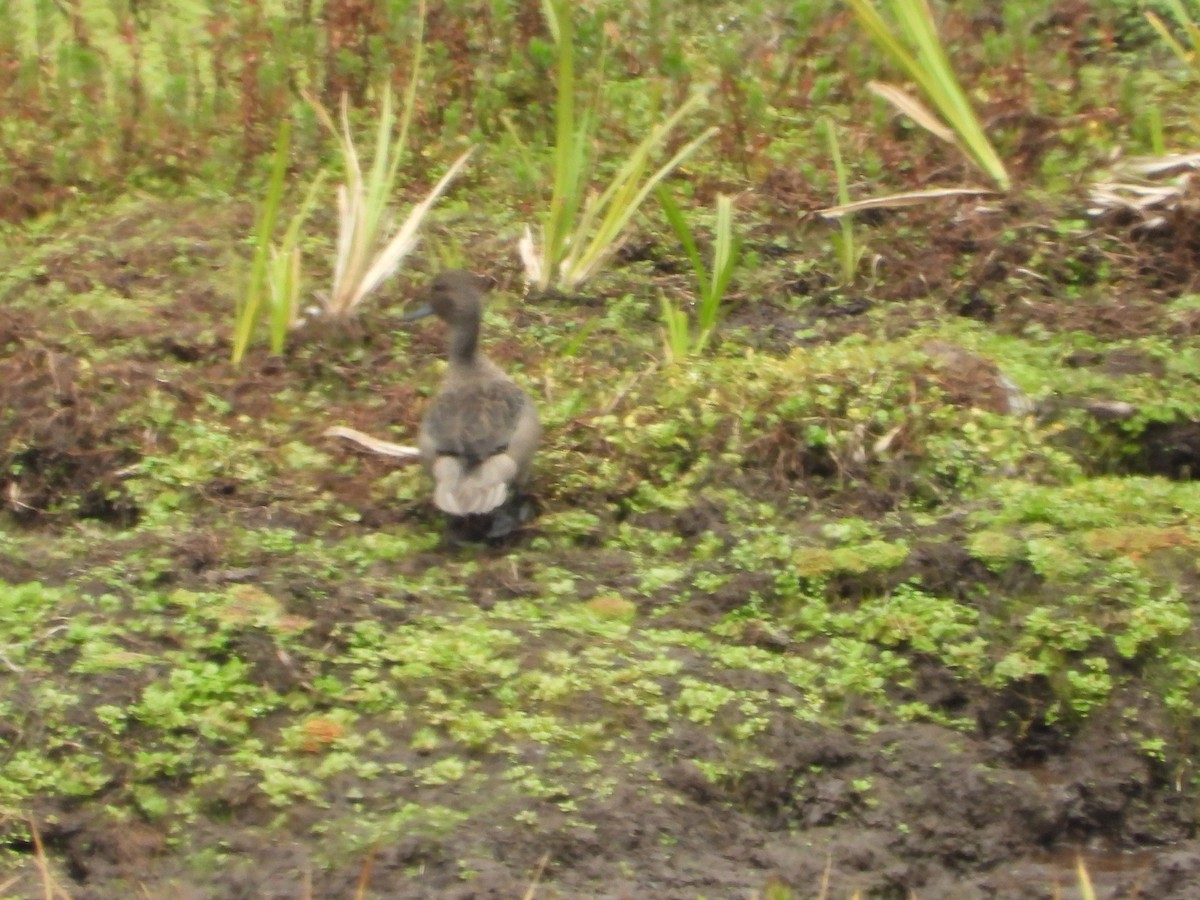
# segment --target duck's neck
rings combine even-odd
[[[478,353],[478,343],[480,324],[480,319],[478,315],[464,321],[458,322],[451,332],[449,342],[449,358],[452,363],[462,366],[472,366],[477,363]]]

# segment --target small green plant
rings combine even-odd
[[[659,295],[666,332],[666,347],[669,358],[679,359],[693,352],[702,351],[707,345],[716,326],[722,302],[740,257],[740,240],[733,234],[732,199],[725,195],[718,195],[715,240],[711,267],[706,267],[698,249],[693,232],[679,206],[666,188],[659,188],[658,196],[668,221],[678,237],[693,268],[698,287],[697,332],[693,338],[686,313],[672,304],[664,295]]]
[[[571,4],[565,0],[546,0],[543,7],[557,51],[556,133],[554,151],[554,182],[550,206],[541,225],[540,244],[527,226],[518,248],[529,282],[542,292],[552,285],[571,290],[595,274],[618,247],[631,218],[655,186],[716,132],[714,127],[687,143],[647,178],[646,173],[651,156],[683,120],[708,104],[704,93],[694,94],[654,129],[630,153],[603,192],[587,191],[587,176],[591,169],[590,148],[595,138],[596,108],[586,108],[577,121],[575,106],[574,36]]]
[[[365,174],[350,132],[347,96],[342,96],[340,128],[316,98],[307,96],[319,119],[338,141],[345,179],[338,189],[338,237],[333,284],[330,294],[320,296],[327,314],[338,319],[350,315],[367,296],[396,271],[403,259],[416,247],[418,230],[429,210],[472,155],[473,147],[461,154],[423,200],[414,206],[400,227],[389,235],[392,215],[389,206],[400,162],[405,155],[408,131],[413,115],[423,56],[425,7],[424,0],[419,4],[416,49],[397,132],[390,86],[382,94],[371,167]]]
[[[927,0],[886,0],[885,4],[896,23],[899,32],[885,20],[871,0],[849,0],[860,22],[881,50],[908,74],[941,116],[940,120],[913,97],[897,87],[872,82],[871,89],[940,138],[956,145],[1002,190],[1008,190],[1011,182],[1004,165],[986,135],[951,65],[939,38]]]
[[[374,155],[370,170],[364,174],[350,131],[347,98],[343,96],[339,129],[326,110],[313,98],[309,98],[320,119],[338,140],[345,180],[338,188],[338,237],[333,284],[330,293],[320,295],[326,313],[332,317],[343,318],[351,314],[367,296],[396,271],[402,261],[416,247],[418,230],[430,209],[468,160],[474,148],[469,149],[456,160],[423,200],[414,206],[400,227],[387,236],[391,217],[388,202],[392,194],[399,163],[404,154],[404,139],[413,108],[408,97],[401,120],[399,137],[393,142],[395,120],[390,89],[386,89],[381,102]]]
[[[269,310],[269,338],[271,354],[282,355],[288,332],[298,324],[302,279],[300,243],[300,230],[311,211],[317,194],[325,179],[322,171],[312,183],[299,211],[294,215],[279,246],[271,239],[281,195],[282,174],[287,158],[287,127],[281,127],[268,194],[255,236],[256,251],[247,290],[237,309],[232,359],[235,366],[240,364],[248,348],[265,301]]]
[[[282,355],[287,333],[300,323],[299,311],[302,284],[301,251],[299,246],[300,230],[311,211],[318,193],[325,180],[325,173],[321,172],[313,182],[300,209],[293,217],[280,245],[271,247],[271,258],[266,277],[268,290],[267,297],[270,306],[269,333],[271,354]]]
[[[673,304],[660,289],[659,295],[661,314],[664,327],[664,350],[667,357],[672,360],[678,360],[688,355],[692,347],[689,319],[686,312]]]
[[[840,217],[841,233],[833,237],[844,284],[848,285],[853,283],[865,249],[856,244],[852,212],[846,211]],[[828,139],[830,154],[833,161],[838,190],[838,204],[844,207],[850,203],[847,174],[840,150],[835,125],[828,117],[824,122]]]
[[[249,345],[255,327],[260,317],[268,280],[272,237],[283,192],[287,161],[290,147],[291,121],[286,119],[281,122],[276,141],[271,173],[264,202],[255,231],[255,252],[245,293],[239,297],[235,315],[235,334],[231,359],[236,366],[240,363]]]

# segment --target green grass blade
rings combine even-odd
[[[361,173],[359,169],[356,151],[350,138],[345,108],[346,98],[342,97],[342,129],[338,126],[323,105],[313,96],[304,91],[303,95],[323,125],[337,141],[341,160],[343,181],[336,191],[338,216],[338,224],[332,290],[325,302],[327,313],[338,315],[338,285],[344,283],[349,266],[354,236],[353,225],[362,217],[357,208],[360,196]]]
[[[433,205],[465,165],[473,153],[475,148],[469,148],[452,164],[422,201],[414,206],[401,226],[374,258],[369,268],[365,271],[352,296],[351,309],[355,306],[398,268],[401,261],[416,245],[419,228]]]
[[[270,285],[271,304],[270,327],[270,347],[272,355],[282,355],[285,345],[287,332],[294,322],[296,303],[301,286],[300,251],[298,247],[293,247],[290,251],[282,250],[274,253],[271,262]]]
[[[576,120],[574,64],[574,34],[569,0],[543,0],[543,8],[549,27],[556,40],[557,80],[553,186],[550,206],[542,222],[542,241],[540,251],[524,238],[518,246],[528,276],[543,291],[554,281],[569,289],[584,281],[608,258],[636,210],[662,178],[715,132],[714,128],[689,144],[648,179],[643,178],[652,154],[677,124],[707,102],[703,93],[697,93],[641,141],[620,166],[616,175],[597,197],[586,190],[596,105],[595,101]]]
[[[679,240],[692,266],[703,296],[707,291],[710,283],[709,275],[698,249],[692,232],[680,208],[667,188],[661,184],[656,192],[666,219]]]
[[[917,58],[929,76],[934,89],[931,98],[962,140],[970,154],[979,156],[986,142],[972,107],[959,83],[937,34],[930,10],[924,0],[893,0],[893,7],[910,40],[918,49]]]
[[[900,40],[870,0],[848,0],[860,23],[880,48],[913,80],[955,133],[965,154],[1002,189],[1008,190],[1011,181],[1003,164],[985,133],[955,74],[938,36],[931,12],[925,0],[889,0],[888,4],[901,32],[913,51]]]
[[[1008,189],[1009,181],[1006,171],[987,138],[970,103],[955,74],[937,33],[931,10],[925,0],[891,0],[891,5],[901,26],[917,49],[917,60],[933,85],[934,91],[930,98],[958,134],[969,154],[979,167],[1004,189]]]
[[[855,278],[859,256],[855,243],[852,215],[847,213],[840,218],[841,231],[840,240],[835,237],[834,244],[844,283],[851,284]],[[847,174],[836,133],[836,129],[832,120],[825,118],[824,123],[827,135],[829,150],[833,162],[838,191],[839,205],[845,206],[850,203]]]
[[[686,313],[676,308],[661,290],[659,294],[661,314],[664,326],[664,339],[666,355],[674,361],[680,360],[687,356],[690,350],[690,339],[688,322]]]
[[[419,0],[414,53],[412,68],[405,92],[398,135],[395,142],[395,151],[389,167],[387,181],[389,188],[394,185],[399,164],[406,151],[409,130],[416,103],[416,99],[423,62],[425,26],[427,14],[426,0]]]
[[[319,193],[323,187],[328,173],[322,169],[310,186],[298,212],[291,221],[284,237],[283,247],[287,248],[296,246],[298,242],[300,229],[311,213]]]
[[[278,252],[272,259],[270,274],[270,297],[271,301],[270,334],[271,352],[276,355],[282,354],[287,332],[293,327],[298,319],[298,308],[302,282],[301,255],[299,247],[300,229],[311,213],[319,192],[323,186],[327,172],[321,171],[310,186],[300,208],[289,223]]]
[[[416,242],[416,230],[431,205],[470,153],[464,155],[425,200],[414,208],[401,228],[389,238],[385,235],[390,228],[390,206],[397,172],[407,140],[407,135],[414,109],[422,64],[426,7],[425,0],[419,0],[418,41],[397,136],[392,93],[389,86],[382,91],[371,167],[365,178],[350,129],[347,96],[342,96],[340,129],[335,125],[326,110],[311,96],[305,95],[316,111],[319,119],[338,141],[342,157],[345,181],[338,189],[338,233],[333,286],[325,301],[326,311],[333,316],[347,316],[382,280],[392,273]]]
[[[537,167],[534,157],[528,145],[521,137],[517,131],[511,117],[508,113],[500,113],[499,118],[506,131],[512,140],[519,154],[525,168],[530,171],[534,171]]]
[[[1164,0],[1165,4],[1171,13],[1188,34],[1195,50],[1200,50],[1200,41],[1198,37],[1200,30],[1185,7],[1181,0]]]
[[[836,134],[836,129],[831,119],[825,118],[824,123],[826,131],[830,155],[833,162],[838,191],[838,201],[840,205],[850,204],[847,175]]]
[[[580,255],[578,263],[569,274],[568,281],[573,284],[577,284],[593,274],[613,250],[617,239],[641,204],[659,182],[674,170],[717,132],[717,128],[710,128],[687,144],[651,175],[647,181],[622,204],[612,204],[596,234],[588,244],[587,250]]]
[[[580,251],[582,237],[590,228],[590,223],[596,212],[596,197],[587,193],[585,176],[588,156],[587,147],[590,140],[590,117],[586,117],[579,126],[572,144],[565,156],[569,164],[560,201],[557,207],[551,206],[554,214],[552,234],[546,241],[548,265],[544,275],[548,279],[558,279],[564,266],[569,266],[568,259]]]
[[[884,52],[916,81],[920,87],[928,93],[931,84],[916,59],[895,36],[891,29],[870,0],[848,0],[859,20],[869,35]]]
[[[1144,15],[1150,24],[1180,61],[1195,72],[1195,60],[1191,53],[1176,39],[1163,22],[1155,13],[1147,11]]]
[[[387,178],[393,152],[392,141],[395,119],[391,87],[385,87],[382,95],[377,125],[375,146],[370,166],[364,182],[366,205],[362,231],[366,237],[373,236],[381,225],[386,212],[390,192]]]
[[[569,231],[569,222],[573,219],[580,202],[580,185],[584,154],[588,135],[582,127],[577,130],[575,116],[574,38],[571,6],[563,0],[544,0],[543,9],[556,46],[556,103],[555,110],[556,128],[554,154],[554,179],[550,206],[542,228],[544,232],[542,278],[539,289],[545,289],[556,275]]]
[[[561,39],[559,7],[555,0],[542,0],[542,8],[545,19],[553,41],[558,43]],[[569,7],[563,5],[563,11],[569,13]]]
[[[571,238],[556,273],[559,281],[567,287],[574,287],[582,280],[573,277],[579,266],[579,260],[588,250],[590,245],[586,240],[587,236],[593,232],[595,222],[602,211],[599,197],[594,191],[588,193],[584,201],[583,209],[571,232]]]
[[[634,176],[642,171],[651,155],[683,119],[707,105],[707,97],[702,91],[694,94],[664,121],[659,123],[631,152],[608,187],[601,196],[600,203],[607,207],[614,195],[625,189],[629,181],[636,180]]]
[[[738,261],[740,250],[739,242],[733,232],[732,198],[718,194],[716,234],[711,278],[707,292],[702,293],[698,318],[703,344],[707,344],[708,339],[717,323],[719,311]]]
[[[586,321],[583,326],[576,331],[564,342],[557,355],[563,357],[568,358],[575,357],[602,322],[601,316],[593,316]]]
[[[272,168],[267,193],[256,231],[255,240],[255,252],[245,296],[237,311],[232,356],[232,361],[235,366],[240,364],[248,347],[260,313],[269,262],[270,244],[282,197],[290,146],[292,124],[289,118],[281,122],[277,136]]]

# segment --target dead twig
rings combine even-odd
[[[372,871],[376,851],[373,847],[368,853],[365,859],[356,885],[355,894],[355,900],[364,900]]]
[[[45,851],[39,829],[33,819],[28,819],[27,823],[29,828],[34,849],[34,860],[41,876],[44,900],[71,900],[70,896],[58,883],[51,870]]]
[[[355,429],[342,426],[333,426],[324,430],[323,435],[327,437],[339,437],[355,442],[376,454],[407,460],[419,458],[420,452],[418,448],[405,445],[401,445],[373,437]]]
[[[847,214],[869,209],[885,209],[910,207],[949,197],[994,196],[998,193],[994,190],[979,188],[946,188],[921,191],[904,192],[881,197],[871,198],[816,210],[816,215],[826,219],[837,219]]]
[[[537,888],[549,860],[549,853],[545,853],[540,859],[532,881],[527,890],[523,896],[523,900],[534,900]]]

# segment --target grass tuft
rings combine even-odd
[[[339,127],[315,98],[309,98],[320,119],[339,142],[344,180],[337,190],[338,234],[333,283],[330,293],[319,295],[327,315],[334,318],[347,318],[386,279],[395,273],[401,263],[417,245],[419,229],[433,205],[470,158],[473,148],[460,155],[424,198],[412,208],[400,227],[392,231],[390,227],[391,213],[389,207],[399,163],[404,153],[403,141],[413,109],[407,103],[401,119],[400,138],[392,140],[396,122],[390,89],[385,89],[379,112],[374,155],[370,170],[364,174],[350,131],[348,116],[348,98],[343,94]]]
[[[669,358],[679,360],[694,352],[702,352],[708,344],[716,327],[724,298],[740,258],[741,243],[733,231],[732,198],[718,194],[715,236],[711,266],[707,266],[700,254],[693,231],[680,207],[665,187],[659,187],[658,196],[668,221],[679,239],[696,277],[698,302],[695,333],[691,330],[687,313],[671,304],[665,295],[660,294],[661,311],[666,333],[666,350]]]
[[[596,274],[617,250],[635,213],[656,186],[717,132],[711,127],[676,151],[666,162],[647,175],[651,158],[685,119],[707,106],[706,92],[697,92],[654,128],[627,155],[609,184],[600,192],[590,189],[588,176],[593,167],[591,148],[596,139],[597,109],[588,107],[576,118],[575,45],[572,4],[564,0],[545,0],[543,7],[556,49],[556,86],[553,194],[537,239],[527,225],[517,247],[529,282],[542,292],[552,286],[571,291]]]
[[[913,80],[941,117],[941,122],[900,88],[893,86],[876,86],[875,91],[938,137],[956,145],[1003,191],[1012,185],[1006,169],[985,133],[955,73],[939,37],[927,0],[886,0],[885,5],[896,25],[890,25],[871,0],[849,0],[860,22],[879,48]]]

